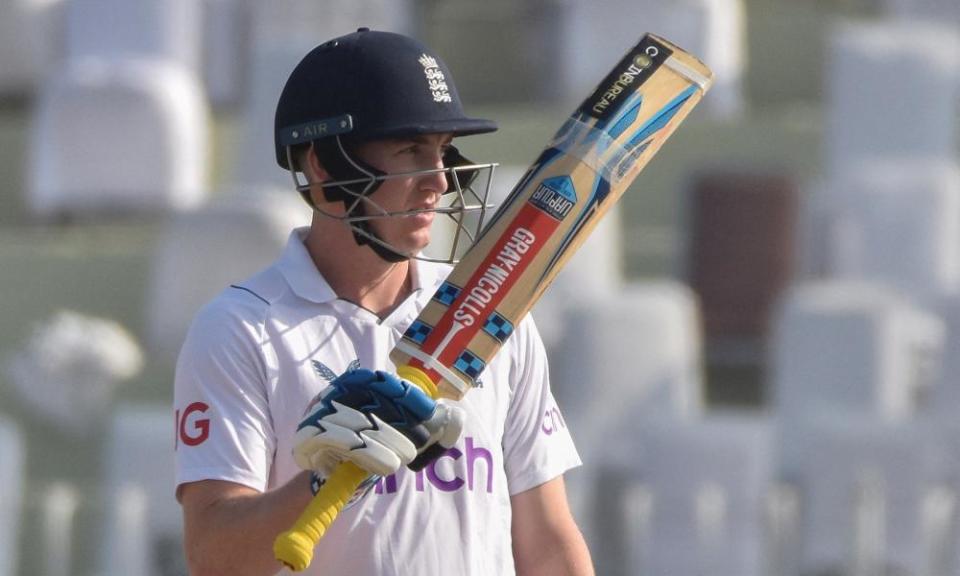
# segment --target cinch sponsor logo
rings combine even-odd
[[[658,56],[660,52],[656,46],[647,46],[642,54],[638,54],[634,59],[630,66],[617,77],[613,82],[603,93],[600,99],[593,105],[592,110],[596,115],[601,115],[618,99],[622,92],[630,86],[642,72],[652,64],[652,59]]]
[[[481,315],[484,309],[490,302],[536,240],[536,236],[531,231],[524,228],[517,228],[476,283],[470,290],[453,315],[454,320],[464,326],[472,326]]]
[[[555,406],[545,411],[541,427],[542,432],[548,436],[566,428],[566,424],[558,407]]]
[[[413,480],[416,492],[423,492],[429,486],[443,492],[454,492],[462,489],[492,493],[493,489],[493,472],[494,468],[493,455],[488,449],[475,445],[473,437],[466,437],[464,451],[455,446],[447,450],[438,458],[414,474]],[[376,494],[391,494],[396,493],[401,483],[411,482],[410,471],[404,470],[379,479],[373,489]]]
[[[210,427],[210,420],[201,416],[209,410],[209,406],[202,402],[192,402],[181,412],[180,408],[175,411],[175,450],[179,448],[179,443],[189,446],[196,446],[203,443],[209,437]]]

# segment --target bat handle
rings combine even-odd
[[[314,548],[360,485],[370,474],[350,461],[339,465],[329,477],[290,529],[277,536],[274,543],[274,554],[276,559],[294,572],[302,571],[311,564]],[[432,397],[437,399],[439,391],[437,386],[424,371],[408,365],[404,365],[397,368],[398,375],[420,387]]]
[[[293,571],[298,572],[307,568],[311,562],[314,548],[332,523],[363,481],[368,477],[369,473],[351,462],[346,462],[339,465],[329,477],[291,528],[277,537],[274,543],[274,554],[276,559]]]
[[[429,376],[426,372],[408,364],[405,364],[397,367],[396,372],[398,376],[418,386],[434,399],[439,399],[439,389],[437,385]]]

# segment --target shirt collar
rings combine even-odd
[[[302,298],[317,303],[326,303],[339,298],[317,269],[304,243],[309,227],[302,227],[293,230],[278,261],[278,267],[293,291]],[[412,283],[414,293],[425,289],[431,296],[445,266],[411,259]]]
[[[304,241],[308,231],[309,227],[303,227],[292,230],[287,243],[278,261],[278,268],[294,292],[301,298],[317,303],[324,303],[334,300],[338,297],[333,290],[317,269],[306,248]]]

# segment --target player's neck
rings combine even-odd
[[[409,295],[412,290],[412,282],[410,276],[410,265],[408,261],[393,263],[385,261],[367,246],[360,246],[351,240],[352,245],[335,247],[311,234],[306,237],[305,245],[316,267],[339,298],[352,302],[376,314],[381,318],[385,317]]]

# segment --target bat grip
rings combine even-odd
[[[294,572],[298,572],[307,568],[311,562],[314,548],[332,523],[363,481],[368,477],[369,473],[351,462],[346,462],[339,465],[329,477],[290,529],[282,533],[274,540],[274,557]]]
[[[439,399],[439,389],[435,382],[429,377],[427,373],[419,369],[408,364],[397,367],[396,374],[401,378],[415,384],[434,399]]]
[[[350,461],[339,465],[329,477],[290,529],[277,536],[274,543],[274,554],[276,559],[294,572],[301,572],[311,564],[314,548],[360,485],[370,474]],[[424,371],[404,364],[397,369],[398,376],[420,387],[432,397],[437,399],[439,392],[438,387]]]

